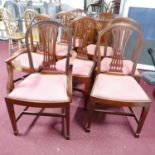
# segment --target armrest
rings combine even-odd
[[[5,62],[7,63],[11,63],[15,58],[24,53],[26,52],[24,51],[25,52],[20,52],[18,51],[13,54],[14,55],[8,56],[10,57],[6,59]]]

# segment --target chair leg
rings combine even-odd
[[[141,116],[140,117],[137,129],[135,135],[135,137],[139,137],[140,135],[141,130],[143,126],[145,120],[149,110],[149,106],[146,106],[142,108]]]
[[[69,140],[70,138],[70,105],[69,105],[65,108],[66,116],[66,120],[65,118],[66,122],[66,139]]]
[[[62,117],[62,135],[64,135],[65,131],[64,133],[65,128],[64,117]],[[65,109],[63,107],[61,110],[62,115],[63,114],[65,113]]]
[[[90,84],[89,86],[90,82],[88,79],[86,83],[85,81],[85,86],[84,90],[85,100],[84,109],[87,110],[87,103],[89,98],[90,88]]]
[[[90,128],[92,120],[94,107],[95,105],[95,103],[91,102],[90,101],[90,105],[87,118],[88,120],[87,124],[86,125],[86,129],[85,127],[86,131],[86,132],[90,132]]]
[[[9,114],[10,119],[14,133],[14,135],[18,135],[18,132],[16,120],[14,108],[13,104],[6,103],[8,112]]]
[[[8,64],[7,65],[8,78],[7,81],[7,92],[10,93],[14,87],[13,78],[13,69],[12,65]]]

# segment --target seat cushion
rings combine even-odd
[[[67,44],[59,43],[57,44],[56,45],[56,55],[62,57],[66,56],[68,52],[68,45]]]
[[[94,55],[95,54],[95,50],[96,46],[97,45],[91,44],[87,46],[87,53],[90,55]],[[107,48],[107,52],[106,56],[108,56],[108,57],[113,55],[113,51],[112,47],[108,46]],[[104,56],[104,46],[100,46],[101,57],[102,56]]]
[[[13,60],[13,64],[16,68],[17,64],[23,69],[29,69],[30,67],[29,63],[28,54],[26,53],[24,53],[15,58],[14,62]],[[43,55],[41,54],[36,53],[32,53],[32,58],[35,71],[36,69],[37,71],[42,64],[43,60]]]
[[[133,101],[141,102],[145,101],[147,102],[150,100],[144,91],[133,77],[129,76],[117,76],[105,74],[99,74],[96,78],[91,94],[92,97],[94,97],[102,99],[118,101],[124,101],[135,102]]]
[[[73,63],[73,69],[72,74],[75,76],[83,76],[90,77],[93,71],[95,63],[94,62],[90,60],[76,59],[75,59]],[[63,60],[59,60],[56,64],[56,68],[61,71],[64,71],[65,69],[66,59],[61,59]]]
[[[131,73],[133,65],[133,62],[130,60],[123,60],[123,66],[122,70],[125,75],[126,73],[126,75]],[[101,71],[104,72],[108,72],[110,70],[110,66],[112,59],[113,58],[103,58],[101,62]],[[140,76],[140,74],[138,70],[136,68],[135,75]]]
[[[9,95],[9,97],[14,99],[30,101],[49,102],[68,102],[69,100],[69,98],[67,94],[67,76],[65,75],[50,75],[37,73],[33,73],[22,81],[19,85],[17,85]]]

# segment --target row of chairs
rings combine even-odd
[[[143,49],[143,37],[140,26],[135,20],[124,18],[120,18],[114,19],[103,29],[99,33],[96,46],[89,41],[89,33],[92,33],[94,23],[96,23],[94,18],[88,17],[83,17],[73,20],[72,22],[74,33],[71,34],[70,28],[63,24],[53,21],[46,16],[42,15],[38,15],[33,18],[26,32],[25,39],[26,45],[25,52],[15,53],[6,60],[8,73],[8,81],[7,86],[8,94],[5,99],[6,101],[8,111],[14,132],[17,136],[18,132],[16,121],[24,114],[35,114],[31,111],[27,111],[28,107],[45,108],[62,108],[61,113],[41,113],[43,112],[34,113],[37,115],[62,117],[65,124],[65,136],[68,140],[70,137],[70,105],[72,101],[72,80],[78,80],[83,82],[85,86],[84,92],[85,100],[85,107],[89,106],[88,115],[88,119],[86,127],[86,131],[90,131],[91,120],[93,111],[101,111],[101,109],[96,109],[94,105],[99,104],[113,106],[127,106],[132,113],[116,113],[121,116],[121,114],[134,117],[138,125],[135,135],[139,136],[141,130],[149,109],[150,99],[139,85],[135,79],[137,70],[136,67],[139,57]],[[22,64],[22,71],[26,71],[30,74],[21,83],[14,87],[13,72],[15,65],[15,59],[19,59],[21,57],[20,61]],[[61,28],[61,35],[63,31],[68,39],[65,45],[66,56],[62,58],[58,58],[56,54],[60,46],[57,42],[60,31]],[[19,105],[26,106],[23,112],[16,119],[14,109],[14,104]],[[139,121],[136,117],[131,107],[136,106],[142,107],[142,111]],[[127,60],[125,57],[126,48],[130,48],[131,54],[131,59]],[[128,43],[132,40],[133,44],[128,47]],[[78,39],[79,45],[75,44]],[[108,113],[113,114],[115,113],[108,111]],[[36,31],[38,35],[36,40]],[[106,54],[110,52],[110,56]],[[91,57],[88,53],[92,53]],[[110,42],[109,39],[109,34],[110,36]]]
[[[87,6],[86,11],[89,12],[97,12],[95,13],[104,12],[109,12],[115,14],[119,14],[120,4],[120,0],[115,0],[111,1],[107,4],[104,0],[102,1],[103,0],[99,0],[93,3],[91,3]]]

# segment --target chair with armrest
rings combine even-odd
[[[18,49],[19,51],[23,50],[23,44],[22,40],[24,39],[25,35],[19,28],[19,27],[16,20],[14,18],[11,13],[10,11],[5,8],[2,8],[2,19],[4,23],[5,29],[7,36],[9,39],[9,55],[12,55],[15,49],[16,51],[17,47],[16,45],[15,47],[15,42],[19,43],[18,44]]]
[[[107,25],[107,27],[100,32],[98,38],[97,44],[98,52],[97,75],[92,89],[90,95],[89,104],[88,119],[86,127],[86,131],[90,132],[90,128],[93,115],[93,111],[99,112],[103,112],[109,114],[114,114],[119,115],[130,116],[134,117],[138,125],[137,130],[136,128],[135,136],[139,136],[143,126],[145,120],[148,113],[151,101],[147,95],[141,87],[134,78],[135,70],[136,72],[136,66],[141,53],[142,53],[144,44],[143,36],[141,30],[134,26],[130,24],[120,23],[115,24]],[[113,56],[110,58],[107,57],[103,59],[101,58],[100,43],[102,37],[106,37],[106,33],[110,31],[112,34],[112,39]],[[124,56],[126,49],[126,47],[131,38],[133,41],[133,43],[130,47],[132,64],[131,63],[131,68],[126,68],[125,64],[128,63],[124,60]],[[128,107],[131,112],[119,112],[102,109],[96,107],[96,105],[101,105],[112,107]],[[137,117],[133,108],[140,107],[142,108],[141,114],[139,120]],[[108,62],[110,64],[107,66],[103,66],[104,62]]]
[[[72,72],[71,56],[70,50],[71,48],[71,34],[68,28],[59,23],[52,21],[41,21],[34,24],[29,27],[26,33],[26,40],[27,54],[29,62],[29,67],[31,71],[30,75],[28,76],[22,81],[14,87],[14,83],[11,77],[8,81],[8,85],[10,86],[8,90],[8,94],[5,98],[6,103],[12,127],[15,135],[18,135],[17,122],[23,114],[34,115],[50,116],[57,117],[61,117],[63,121],[63,124],[65,136],[68,140],[70,137],[70,104],[72,101],[72,77],[71,70]],[[60,26],[68,35],[68,55],[67,53],[65,68],[64,73],[56,68],[56,53],[55,51],[57,38]],[[32,49],[29,43],[33,37],[32,32],[37,28],[39,35],[43,38],[39,38],[40,43],[36,47],[38,50],[43,52],[43,56],[42,63],[39,67],[39,70],[35,70],[34,62],[32,56]],[[48,113],[46,112],[39,112],[35,113],[28,110],[29,107],[40,108],[57,108],[61,109],[61,112]],[[25,106],[27,107],[17,118],[15,115],[14,105]],[[7,65],[8,69],[10,67],[8,63]]]

